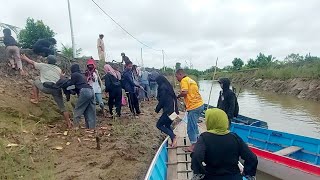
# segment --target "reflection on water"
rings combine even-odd
[[[238,100],[240,108],[240,114],[268,122],[269,129],[277,130],[316,138],[320,138],[320,103],[312,101],[298,99],[298,98],[290,96],[281,95],[264,91],[253,90],[249,89],[243,89],[239,95]],[[211,85],[211,81],[200,81],[199,84],[200,88],[200,92],[205,102],[208,103],[208,99]],[[213,87],[210,104],[216,106],[220,89],[219,83],[215,83]]]

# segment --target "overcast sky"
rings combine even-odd
[[[185,60],[192,63],[194,68],[203,69],[209,68],[215,64],[215,59],[219,57],[218,67],[230,65],[234,57],[239,57],[246,61],[250,58],[255,58],[259,52],[271,54],[281,60],[288,54],[293,53],[320,55],[319,35],[320,31],[320,0],[246,0],[242,1],[238,0],[95,0],[99,5],[126,29],[140,40],[156,49],[165,49],[165,65],[172,67],[178,60],[185,66]],[[145,66],[154,67],[162,67],[162,56],[161,52],[150,50],[137,42],[123,31],[97,8],[91,0],[70,0],[76,45],[77,49],[82,47],[84,55],[91,55],[97,59],[96,41],[100,33],[105,35],[105,43],[108,60],[120,60],[120,53],[124,51],[134,63],[141,65],[140,48],[143,47],[143,57]],[[60,47],[61,43],[71,45],[70,27],[68,17],[67,0],[0,0],[0,22],[6,23],[20,27],[24,27],[27,16],[36,19],[40,19],[57,33],[56,38]]]

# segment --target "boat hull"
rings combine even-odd
[[[292,166],[292,164],[301,165],[300,168],[308,168],[311,166],[310,165],[284,157],[278,156],[266,151],[263,151],[253,147],[249,148],[257,155],[258,159],[258,170],[259,170],[267,174],[269,174],[280,179],[289,180],[319,180],[320,176],[302,170]],[[291,166],[285,164],[284,162],[289,161],[287,160],[291,161]],[[317,167],[310,167],[314,169]]]

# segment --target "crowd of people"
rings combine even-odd
[[[25,55],[21,55],[18,46],[9,29],[3,30],[4,36],[4,42],[8,56],[10,67],[19,70],[21,75],[27,74],[22,66],[21,60],[32,65],[35,69],[39,71],[40,76],[33,81],[32,94],[30,101],[35,104],[39,103],[39,91],[51,95],[59,108],[68,127],[79,128],[81,117],[84,116],[86,129],[96,130],[96,104],[98,104],[103,116],[107,117],[102,96],[105,93],[108,97],[108,109],[110,117],[121,117],[121,107],[126,104],[124,96],[127,95],[127,103],[132,114],[137,117],[143,114],[139,104],[142,101],[148,101],[152,99],[157,99],[158,103],[154,112],[159,113],[162,109],[162,114],[156,124],[157,128],[169,136],[172,142],[171,145],[173,148],[177,146],[177,137],[172,129],[171,124],[177,117],[179,113],[178,107],[179,99],[183,98],[187,114],[187,134],[191,144],[183,150],[192,153],[192,168],[194,172],[193,180],[200,179],[242,179],[238,165],[239,156],[244,160],[244,168],[243,175],[250,177],[254,177],[256,172],[257,164],[257,158],[239,136],[229,131],[232,119],[238,115],[239,109],[236,95],[230,88],[230,80],[226,78],[219,79],[221,88],[217,108],[210,109],[205,112],[205,120],[207,132],[200,134],[198,127],[198,121],[201,115],[204,111],[204,103],[199,91],[197,82],[188,76],[182,68],[176,71],[176,78],[180,83],[180,92],[176,95],[175,90],[166,77],[155,71],[149,73],[145,68],[140,68],[132,63],[125,53],[121,53],[123,68],[119,69],[108,63],[104,65],[104,76],[101,77],[97,69],[96,61],[92,58],[87,60],[86,68],[83,72],[78,64],[73,64],[70,68],[71,73],[70,78],[58,67],[57,60],[51,47],[56,44],[55,38],[40,39],[33,45],[33,50],[36,54],[46,57],[47,63],[40,63],[30,59]],[[65,106],[64,102],[63,93],[69,102],[71,95],[77,95],[77,99],[73,112],[73,121],[70,120],[70,115]],[[105,60],[105,52],[103,39],[104,35],[100,34],[97,43],[98,52],[100,60]]]

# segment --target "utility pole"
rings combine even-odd
[[[163,62],[163,69],[164,73],[166,68],[165,67],[164,51],[165,50],[162,50],[162,54]]]
[[[70,2],[71,1],[67,0],[68,4],[69,19],[70,23],[71,34],[72,42],[73,56],[73,58],[76,58],[76,50],[74,38],[73,28],[72,21],[71,13]]]
[[[143,51],[141,47],[141,63],[142,63],[141,66],[144,67],[143,59],[142,54],[143,53],[142,50]]]

